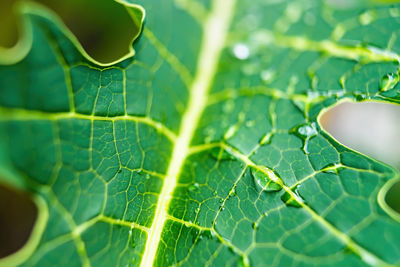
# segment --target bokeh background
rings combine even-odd
[[[340,142],[349,147],[386,163],[400,170],[400,105],[377,103],[342,103],[323,115],[321,121],[322,127]],[[123,7],[112,0],[71,0],[65,1],[43,0],[35,1],[44,4],[55,11],[78,39],[89,55],[101,62],[111,62],[126,54],[133,36],[137,32],[137,28],[126,13]],[[27,193],[17,192],[0,184],[0,258],[15,252],[25,243],[34,224],[36,216],[36,207],[29,199]],[[17,43],[19,34],[18,19],[13,11],[16,0],[0,0],[0,47],[12,47]],[[400,212],[400,181],[392,187],[387,196],[387,202],[394,209]],[[339,5],[347,5],[353,1],[350,0],[326,0]],[[387,0],[383,2],[395,2],[392,0]]]

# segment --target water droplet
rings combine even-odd
[[[212,239],[213,236],[211,231],[204,231],[200,234],[200,238],[203,239]]]
[[[392,89],[398,84],[399,80],[399,74],[397,73],[390,73],[385,75],[381,78],[380,85],[380,90],[383,91],[387,91]]]
[[[232,100],[228,100],[228,102],[227,100],[223,106],[223,112],[227,113],[231,113],[229,112],[233,111],[235,104],[234,106],[234,101]]]
[[[139,169],[135,172],[140,173],[142,172],[142,169]]]
[[[327,169],[329,170],[324,170],[323,173],[332,174],[336,174],[336,170],[332,169]]]
[[[286,205],[298,208],[302,207],[302,205],[300,204],[304,203],[304,201],[300,196],[297,191],[297,187],[295,187],[291,194],[287,192],[286,192],[282,195],[281,199]]]
[[[250,55],[250,51],[249,47],[242,43],[239,43],[234,45],[233,50],[232,50],[235,57],[241,60],[243,60],[247,59]]]
[[[211,237],[213,237],[213,238],[217,236],[217,234],[215,230],[211,230],[210,233],[211,233]],[[217,221],[215,221],[214,226],[217,225]]]
[[[260,145],[269,144],[270,144],[274,133],[272,132],[269,133],[264,136],[263,136],[259,142]],[[258,152],[257,150],[256,153]]]
[[[224,199],[220,198],[219,201],[219,203],[223,203],[224,201]]]
[[[247,121],[245,124],[246,127],[250,128],[254,126],[255,125],[255,121],[253,120],[249,120],[251,121]]]
[[[150,174],[146,174],[145,178],[148,180],[149,178],[150,180]]]
[[[198,183],[194,183],[192,184],[188,187],[188,190],[191,192],[197,191],[199,188],[199,184]]]
[[[309,101],[311,101],[315,99],[320,96],[320,93],[317,91],[308,90],[307,93],[307,97]]]
[[[236,190],[237,189],[233,188],[229,195],[231,197],[236,196],[237,192],[236,194]]]
[[[271,69],[267,69],[262,71],[261,70],[260,76],[263,81],[267,83],[269,82],[275,77],[276,71]]]
[[[271,170],[265,167],[258,167],[262,169],[261,170],[259,169],[251,168],[251,172],[253,177],[253,179],[258,188],[259,189],[268,192],[272,192],[279,191],[283,188],[280,184],[280,180],[276,174]]]
[[[215,129],[208,127],[204,130],[205,139],[205,143],[209,143],[214,139],[215,135]]]
[[[117,172],[117,173],[121,173],[122,172],[122,168],[119,168]]]
[[[364,13],[359,16],[359,21],[361,25],[367,25],[371,23],[374,20],[374,16],[372,12],[368,11]]]
[[[322,167],[321,169],[324,173],[328,173],[337,174],[337,172],[341,170],[343,168],[341,164],[339,163],[332,163],[328,164]]]
[[[315,122],[310,124],[302,124],[297,126],[290,131],[298,136],[303,139],[310,138],[318,134],[317,133]]]
[[[137,244],[136,243],[134,238],[131,232],[130,231],[129,239],[129,243],[132,248],[135,248]]]
[[[237,125],[233,125],[229,127],[224,136],[225,141],[226,140],[230,138],[236,133],[237,129]]]
[[[400,9],[396,7],[392,7],[394,8],[390,8],[389,11],[390,15],[393,17],[399,17],[400,15]]]
[[[359,94],[355,93],[357,94],[353,94],[354,98],[358,101],[362,101],[368,98],[366,94],[362,94],[358,93]]]
[[[258,223],[257,222],[253,222],[252,224],[252,228],[255,230],[259,229],[258,228]]]

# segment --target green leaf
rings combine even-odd
[[[50,11],[33,4],[23,4],[21,8],[25,34],[17,48],[2,54],[0,72],[0,174],[1,180],[32,192],[39,209],[38,220],[28,243],[21,251],[0,261],[0,265],[71,266],[170,266],[238,265],[247,266],[355,266],[400,264],[400,218],[385,203],[385,194],[399,173],[390,167],[342,146],[321,129],[318,119],[323,111],[341,101],[385,101],[399,104],[400,5],[374,5],[361,0],[348,2],[293,0],[287,1],[239,0],[135,0],[136,5],[120,0],[137,24],[141,25],[146,14],[143,30],[130,53],[116,62],[102,64],[89,57],[71,34]]]

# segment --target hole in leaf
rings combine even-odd
[[[353,103],[345,102],[336,106],[324,113],[321,117],[320,122],[325,131],[329,133],[337,140],[341,143],[355,150],[391,165],[400,169],[400,106],[391,104],[366,102],[362,103]]]
[[[0,46],[7,47],[11,47],[16,44],[18,38],[16,21],[14,12],[12,12],[12,7],[15,0],[4,0],[0,1]]]
[[[37,0],[36,2],[43,4],[53,10],[61,17],[63,21],[78,39],[86,51],[95,59],[101,62],[112,62],[128,53],[130,44],[133,36],[137,33],[138,29],[122,5],[112,0],[71,0],[65,1],[43,0]],[[0,3],[0,46],[11,47],[17,42],[18,36],[15,15],[13,11],[13,5],[18,0],[2,0]]]
[[[27,194],[11,189],[0,184],[0,259],[17,251],[22,248],[29,238],[37,217],[37,208],[33,201],[29,198]]]
[[[400,214],[400,181],[399,181],[395,183],[388,191],[385,198],[386,203],[397,212]]]
[[[400,105],[372,102],[353,103],[347,102],[343,102],[324,113],[320,118],[320,122],[324,130],[332,135],[339,142],[350,148],[376,159],[384,162],[400,170]],[[389,191],[386,197],[387,204],[395,210],[400,212],[400,183],[396,183]]]

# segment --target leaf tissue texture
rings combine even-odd
[[[28,243],[20,252],[0,260],[0,265],[48,266],[400,266],[400,218],[384,202],[386,192],[399,173],[391,167],[344,147],[321,129],[318,119],[323,110],[343,100],[361,101],[376,100],[399,104],[400,5],[371,4],[366,1],[246,0],[119,0],[136,23],[143,23],[141,33],[132,46],[135,50],[117,62],[104,65],[90,58],[56,16],[44,8],[31,3],[22,4],[20,10],[25,33],[19,47],[0,54],[0,176],[3,183],[31,192],[39,210],[38,220]]]

